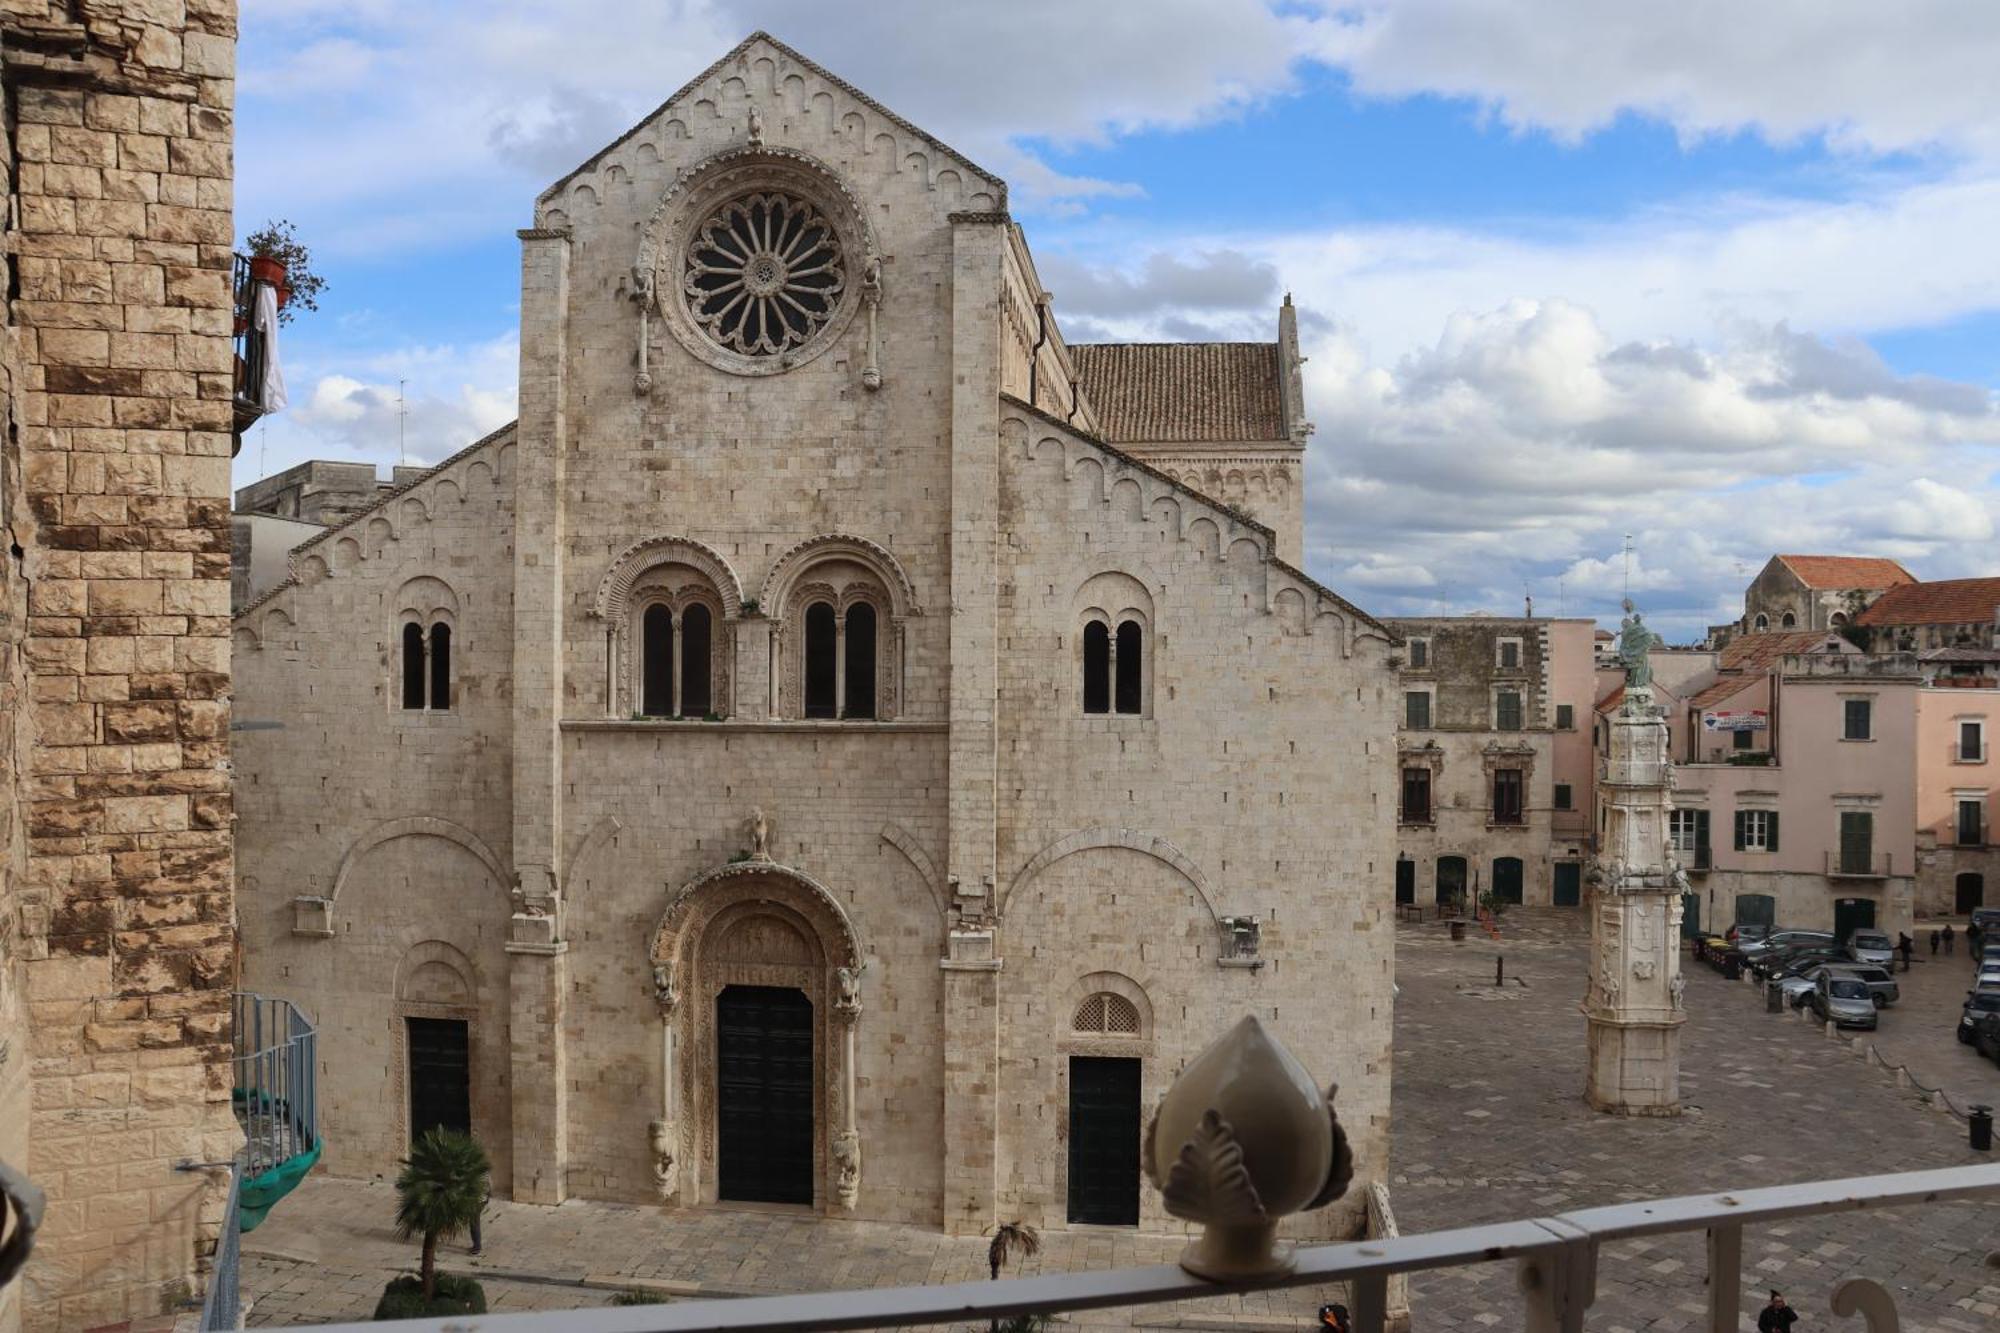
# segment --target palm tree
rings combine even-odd
[[[1018,1221],[996,1225],[989,1245],[988,1256],[991,1279],[998,1281],[1004,1265],[1012,1258],[1031,1258],[1039,1253],[1040,1241],[1038,1233],[1031,1225]],[[1013,1329],[1031,1330],[1039,1326],[1038,1322],[1023,1323],[1022,1319],[1008,1320],[1004,1325],[999,1321],[990,1321],[990,1333],[1012,1333]],[[1027,1320],[1034,1321],[1036,1316],[1025,1316]]]
[[[396,1222],[398,1237],[405,1240],[422,1235],[421,1281],[423,1299],[427,1305],[435,1296],[437,1243],[465,1231],[477,1216],[487,1196],[490,1162],[480,1145],[465,1133],[438,1127],[419,1136],[395,1183],[398,1199]]]

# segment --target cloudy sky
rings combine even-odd
[[[1590,0],[1392,0],[1344,5],[1295,0],[1011,0],[1007,2],[745,0],[243,0],[237,153],[239,226],[285,216],[311,244],[332,290],[286,341],[294,409],[254,431],[237,463],[238,484],[306,457],[397,461],[399,383],[407,457],[431,462],[513,416],[519,228],[537,191],[613,137],[752,29],[764,27],[1006,177],[1070,338],[1270,338],[1285,289],[1303,312],[1312,439],[1306,558],[1311,572],[1381,614],[1518,610],[1613,616],[1623,583],[1673,638],[1735,615],[1746,578],[1775,550],[1891,554],[1927,578],[2000,573],[2000,97],[2000,6],[1963,0],[1689,0],[1645,7]]]

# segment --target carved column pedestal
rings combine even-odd
[[[999,1067],[998,986],[1001,961],[994,953],[994,933],[990,928],[956,929],[949,935],[947,956],[942,960],[944,1001],[945,1171],[945,1229],[949,1235],[978,1235],[996,1220],[997,1139]]]
[[[567,991],[566,943],[556,939],[556,916],[514,916],[508,944],[509,970],[513,1167],[513,1199],[517,1202],[560,1204],[566,1196],[567,1140],[567,1088],[564,1031]]]

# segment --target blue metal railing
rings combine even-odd
[[[316,1030],[290,1001],[240,991],[233,996],[232,1084],[237,1113],[247,1139],[242,1173],[253,1178],[312,1152],[319,1144],[316,1089]]]

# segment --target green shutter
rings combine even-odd
[[[1779,849],[1779,811],[1772,810],[1767,813],[1767,852],[1776,853]]]
[[[1734,812],[1734,850],[1740,852],[1746,849],[1747,812],[1739,809]]]

